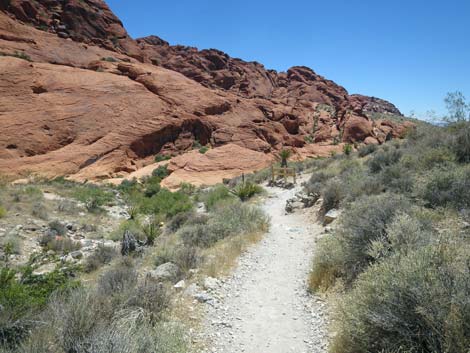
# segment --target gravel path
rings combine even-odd
[[[307,279],[315,244],[315,240],[322,232],[322,227],[312,222],[308,212],[303,210],[293,214],[285,214],[284,208],[287,200],[300,190],[298,186],[292,190],[285,190],[277,188],[269,188],[269,196],[263,204],[263,208],[271,218],[271,227],[269,232],[260,243],[254,246],[240,257],[239,263],[232,276],[223,280],[211,293],[217,299],[211,305],[207,304],[207,331],[205,335],[212,343],[212,347],[204,352],[231,353],[286,353],[290,352],[301,353],[327,352],[327,325],[326,304],[319,298],[307,294]]]

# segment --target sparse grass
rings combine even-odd
[[[27,54],[21,51],[16,51],[13,53],[8,53],[0,52],[0,56],[7,56],[14,57],[31,62],[32,61],[31,57]]]
[[[6,217],[7,213],[7,210],[2,206],[0,206],[0,219]]]

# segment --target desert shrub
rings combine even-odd
[[[342,245],[336,237],[329,236],[321,239],[318,243],[317,249],[313,258],[312,269],[309,276],[309,287],[311,291],[326,291],[335,284],[337,279],[340,278],[344,269],[343,262],[344,255]]]
[[[370,253],[370,247],[373,242],[380,241],[387,241],[387,227],[393,221],[396,214],[409,210],[412,206],[405,198],[387,193],[385,194],[361,197],[346,210],[340,220],[340,225],[333,236],[337,240],[320,243],[319,254],[336,253],[343,254],[339,256],[320,256],[315,258],[311,278],[313,278],[312,287],[318,288],[331,286],[332,279],[339,277],[343,278],[347,286],[368,266],[376,260]],[[333,245],[337,249],[330,249]],[[324,273],[326,278],[321,278]]]
[[[50,250],[54,251],[58,253],[67,254],[71,252],[79,250],[82,246],[80,242],[77,242],[65,236],[55,236],[50,234],[46,234],[41,237],[39,241],[40,245],[44,248],[44,251],[48,251]]]
[[[426,171],[438,166],[445,167],[451,164],[455,160],[455,156],[451,150],[443,147],[437,148],[430,148],[422,151],[416,156],[418,160],[416,161],[414,166],[408,166],[412,168],[416,168],[416,164],[421,166],[422,169]]]
[[[200,253],[198,248],[184,245],[177,248],[173,259],[174,263],[185,273],[192,269],[197,268],[200,263],[201,263],[203,259]]]
[[[21,252],[22,244],[22,240],[18,235],[12,234],[10,234],[2,238],[0,238],[0,246],[3,250],[5,254],[5,255],[20,254]]]
[[[343,153],[347,156],[348,156],[352,153],[353,149],[353,146],[350,144],[345,144],[343,147]]]
[[[123,180],[117,188],[119,191],[125,194],[131,194],[134,192],[138,192],[140,189],[140,185],[138,181],[135,178],[131,180]]]
[[[39,218],[43,220],[48,220],[49,216],[47,210],[45,206],[42,202],[35,202],[32,206],[31,214],[35,217]]]
[[[215,233],[210,230],[208,226],[202,225],[188,225],[181,228],[178,233],[181,238],[184,242],[186,244],[190,246],[194,246],[207,247],[213,244],[219,240],[219,239]]]
[[[383,168],[378,177],[378,179],[383,186],[385,190],[395,191],[403,193],[408,193],[412,191],[414,182],[410,172],[399,164],[395,164],[388,167]]]
[[[162,166],[160,166],[153,170],[152,175],[154,177],[156,177],[160,179],[163,179],[169,175],[169,172],[166,165]]]
[[[195,194],[196,190],[196,186],[192,184],[184,182],[182,182],[179,186],[179,191],[187,195],[191,195]]]
[[[13,347],[17,345],[25,338],[29,331],[35,324],[34,317],[40,310],[44,308],[51,294],[57,291],[66,289],[76,287],[77,283],[69,280],[68,272],[56,270],[50,273],[43,275],[33,275],[32,268],[26,267],[18,276],[14,270],[5,267],[0,269],[0,306],[1,310],[0,321],[0,346]]]
[[[155,156],[155,162],[160,162],[168,160],[169,160],[173,157],[170,155],[163,154],[159,154]]]
[[[85,261],[84,268],[85,272],[91,272],[98,269],[103,265],[108,264],[117,256],[117,252],[115,248],[108,246],[103,245],[99,245],[91,255],[87,257]]]
[[[55,220],[50,222],[49,221],[48,227],[49,225],[49,230],[56,235],[62,236],[66,234],[67,233],[67,229],[65,224],[59,221]]]
[[[232,193],[236,196],[242,201],[246,201],[254,196],[263,192],[263,188],[259,185],[253,183],[247,182],[246,182],[236,186],[232,191]]]
[[[75,214],[77,214],[80,210],[80,209],[76,203],[76,202],[69,200],[62,200],[58,203],[57,208],[57,209],[60,213],[61,212],[74,215]]]
[[[154,176],[149,178],[148,177],[145,181],[145,185],[144,194],[146,197],[151,197],[155,195],[159,192],[160,192],[161,188],[160,184],[161,180],[160,178]]]
[[[92,352],[109,353],[126,353],[130,352],[141,353],[149,352],[156,353],[184,353],[188,351],[187,343],[182,328],[174,324],[164,323],[153,324],[146,313],[138,310],[127,311],[120,315],[107,326],[97,328],[79,348],[75,347],[75,352],[80,353]]]
[[[457,158],[457,161],[461,163],[470,163],[470,122],[466,123],[460,124],[457,127],[454,138],[453,138],[451,143],[451,147]]]
[[[110,296],[117,295],[123,292],[125,292],[135,287],[137,283],[137,274],[132,264],[130,263],[120,262],[102,274],[98,281],[98,286],[97,288],[100,294],[104,296]]]
[[[0,219],[6,217],[7,213],[7,210],[2,206],[0,206]]]
[[[470,274],[468,264],[468,246],[444,244],[440,246],[428,246],[412,252],[403,257],[393,257],[371,268],[359,277],[354,288],[342,301],[337,315],[338,333],[332,344],[332,352],[350,353],[357,352],[419,352],[432,353],[443,352],[456,353],[465,352],[470,346],[470,303],[468,299],[470,292]]]
[[[85,204],[85,206],[89,212],[96,212],[100,210],[102,206],[112,201],[114,197],[113,193],[102,188],[98,186],[92,185],[84,185],[75,187],[71,196]]]
[[[204,154],[209,151],[209,147],[205,146],[204,146],[200,148],[199,149],[199,153]]]
[[[363,158],[364,157],[373,153],[377,150],[377,145],[371,144],[369,145],[364,146],[360,148],[359,147],[358,153],[359,157]]]
[[[167,224],[166,229],[171,232],[175,232],[183,226],[190,218],[194,216],[194,212],[188,211],[190,212],[184,212],[176,214],[175,216],[171,218],[170,222]]]
[[[226,186],[222,185],[216,185],[216,186],[200,194],[200,199],[205,205],[206,209],[210,211],[214,208],[216,204],[222,201],[229,199],[233,197],[229,190]]]
[[[321,171],[318,172],[314,172],[309,179],[305,184],[305,188],[308,193],[319,193],[323,186],[325,182],[329,180],[329,179],[334,177],[331,174]]]
[[[411,212],[411,215],[404,213],[400,213],[396,214],[392,221],[386,227],[385,235],[370,242],[367,253],[376,261],[380,261],[394,255],[406,255],[411,252],[432,242],[436,236],[435,232],[430,223],[425,219],[419,217],[416,212]]]
[[[158,321],[162,316],[163,311],[169,307],[170,303],[170,292],[162,283],[155,283],[152,281],[145,281],[145,282],[135,287],[129,297],[125,304],[127,309],[142,309],[151,314],[151,321]]]
[[[457,208],[464,208],[470,206],[470,168],[461,168],[463,169],[449,170],[435,170],[427,179],[421,191],[423,199],[432,207],[445,206],[449,206]]]
[[[402,156],[402,152],[395,148],[390,148],[386,149],[384,148],[374,153],[374,154],[368,162],[369,170],[373,173],[377,173],[381,171],[386,167],[390,166],[398,162]]]
[[[323,199],[322,207],[320,211],[321,215],[325,215],[329,211],[333,209],[338,208],[342,200],[345,198],[346,194],[343,185],[340,180],[333,179],[327,182],[321,191],[321,195]]]

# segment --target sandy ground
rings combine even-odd
[[[315,247],[315,240],[322,232],[322,226],[313,222],[312,210],[301,210],[294,214],[286,214],[284,210],[286,201],[300,190],[299,186],[292,190],[285,190],[277,188],[268,188],[269,194],[262,207],[271,218],[271,227],[263,240],[240,257],[238,265],[231,276],[225,279],[217,290],[216,296],[223,299],[216,304],[207,306],[207,330],[205,334],[212,346],[204,352],[233,353],[286,353],[327,352],[327,331],[328,321],[326,304],[319,298],[310,295],[307,291],[307,280]]]

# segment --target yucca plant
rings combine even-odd
[[[241,200],[241,201],[245,201],[249,199],[255,195],[260,193],[264,190],[263,189],[262,187],[256,184],[248,182],[237,185],[231,192]]]
[[[281,158],[281,167],[283,168],[287,168],[287,161],[288,159],[291,155],[291,151],[286,149],[282,149],[279,153],[279,157]]]

